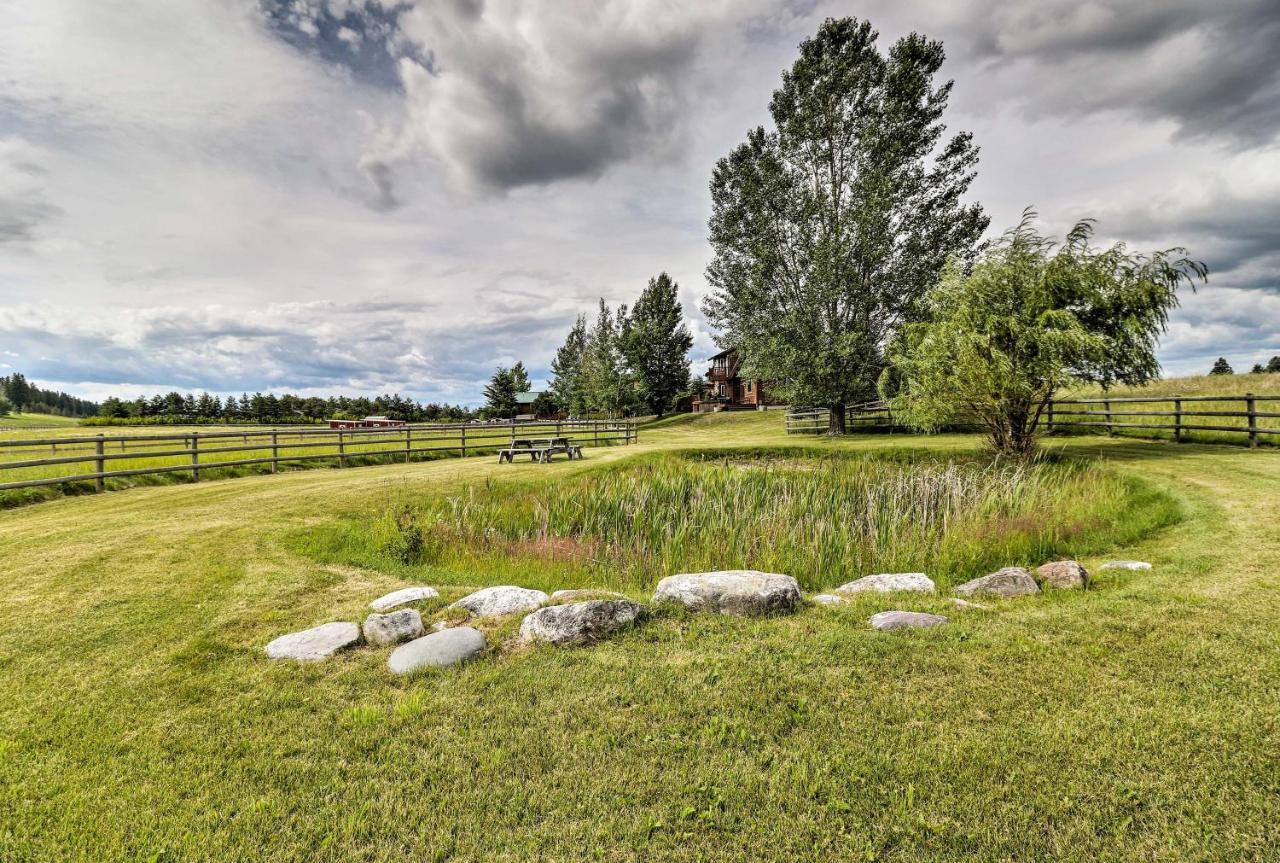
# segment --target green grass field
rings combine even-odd
[[[10,430],[20,430],[44,428],[66,428],[78,426],[79,421],[74,418],[43,414],[21,413],[0,414],[0,434]]]
[[[1053,548],[1093,565],[1110,556],[1153,561],[1151,573],[1100,573],[1093,590],[996,603],[989,611],[955,611],[941,598],[876,598],[764,620],[663,613],[619,638],[589,649],[521,648],[510,639],[519,620],[491,627],[488,653],[468,666],[406,679],[387,672],[385,650],[364,649],[306,668],[266,661],[261,647],[276,635],[329,620],[362,620],[369,599],[414,581],[440,585],[442,597],[419,606],[428,619],[471,588],[507,582],[549,587],[587,576],[641,598],[666,569],[638,572],[634,546],[654,519],[588,530],[622,546],[621,557],[550,568],[531,548],[499,558],[395,561],[370,527],[408,503],[425,517],[444,500],[485,493],[506,540],[520,541],[521,512],[564,491],[602,495],[594,512],[633,500],[617,482],[725,447],[802,467],[840,458],[836,471],[893,471],[893,465],[980,463],[980,440],[962,435],[787,439],[779,413],[705,416],[642,432],[639,445],[588,450],[586,461],[500,467],[489,458],[280,474],[55,500],[0,513],[0,860],[394,861],[1009,860],[1272,861],[1280,840],[1280,453],[1089,436],[1051,440],[1051,475],[1025,483],[1010,505],[1036,501],[1059,480],[1074,510],[1032,509],[1062,530]],[[803,477],[777,476],[753,493],[709,462],[700,488],[759,502],[751,522],[767,529],[793,494],[816,487]],[[925,632],[879,633],[866,628],[867,615],[890,606],[942,612],[952,624]],[[970,543],[1040,524],[984,520],[966,505],[957,508]],[[1098,502],[1068,489],[1083,472],[1114,492]],[[984,506],[1010,479],[1001,473],[966,486]],[[837,584],[852,570],[821,556],[832,572],[815,583]],[[705,536],[689,538],[689,553],[709,554]],[[1011,546],[1003,554],[1039,554],[1045,546]],[[547,522],[552,534],[572,527],[567,515]],[[954,573],[924,566],[945,583]]]

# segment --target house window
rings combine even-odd
[[[746,387],[746,392],[750,394],[753,390],[753,385],[751,382],[747,382]]]

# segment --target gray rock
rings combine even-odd
[[[1063,560],[1044,564],[1037,568],[1035,576],[1041,585],[1057,589],[1083,589],[1087,587],[1089,582],[1089,575],[1086,569],[1079,563],[1073,560]]]
[[[629,600],[592,600],[542,608],[524,617],[520,632],[521,638],[527,641],[538,641],[556,644],[588,644],[593,643],[629,626],[637,620],[644,609],[641,605]]]
[[[614,591],[586,588],[588,589],[567,589],[554,591],[550,596],[550,601],[571,602],[584,601],[596,598],[608,598],[627,599],[625,595]]]
[[[1139,571],[1152,569],[1152,564],[1147,562],[1131,560],[1114,560],[1103,563],[1100,568],[1102,571],[1113,570]]]
[[[971,602],[957,598],[950,598],[951,604],[960,609],[981,610],[989,610],[989,606]]]
[[[896,574],[879,574],[866,576],[837,587],[834,592],[841,593],[875,592],[880,593],[903,591],[932,593],[936,591],[936,584],[923,573],[898,573]]]
[[[400,589],[387,594],[371,602],[370,606],[374,611],[383,612],[405,604],[439,596],[437,589],[425,586],[417,586]]]
[[[522,588],[517,586],[498,586],[479,590],[455,602],[452,607],[466,608],[471,614],[480,617],[499,616],[527,612],[537,608],[549,599],[548,595],[541,591]]]
[[[289,659],[301,662],[320,661],[343,649],[359,644],[361,636],[359,627],[356,623],[342,622],[331,622],[312,628],[278,637],[269,643],[265,649],[267,656],[272,659]]]
[[[664,578],[658,583],[654,596],[654,603],[667,601],[676,602],[694,610],[718,611],[725,614],[754,615],[793,611],[801,604],[801,592],[795,578],[785,575],[746,570],[733,570],[694,574],[678,574]]]
[[[482,633],[472,627],[455,627],[420,637],[396,648],[388,657],[388,667],[395,674],[406,674],[421,668],[446,666],[458,664],[474,657],[485,649],[485,639]]]
[[[812,597],[812,601],[817,604],[824,605],[835,605],[847,603],[848,599],[844,597],[833,594],[817,594]]]
[[[431,625],[431,630],[434,632],[438,632],[452,627],[453,623],[448,620],[438,620]]]
[[[402,609],[388,614],[373,614],[368,616],[364,622],[362,629],[365,641],[373,646],[388,646],[417,638],[423,635],[425,631],[421,617],[416,609]]]
[[[969,581],[956,587],[955,592],[963,596],[991,595],[1007,598],[1012,598],[1039,592],[1039,588],[1034,579],[1026,569],[1019,567],[1007,567],[996,572]]]
[[[879,630],[892,630],[908,628],[929,628],[950,622],[948,618],[940,615],[918,612],[893,610],[877,613],[868,620],[872,628]]]

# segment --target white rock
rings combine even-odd
[[[996,572],[969,581],[956,587],[955,592],[964,596],[989,595],[1012,598],[1039,592],[1039,586],[1026,569],[1019,567],[1007,567]]]
[[[359,643],[361,638],[359,626],[355,623],[343,622],[330,622],[316,627],[278,637],[269,643],[265,649],[267,656],[272,659],[290,659],[301,662],[306,662],[323,660],[341,650]]]
[[[437,589],[425,586],[417,586],[400,589],[387,594],[371,602],[370,606],[374,611],[383,612],[405,604],[439,596]]]
[[[1134,571],[1151,570],[1153,565],[1147,562],[1132,560],[1114,560],[1103,563],[1100,568],[1102,571],[1111,570],[1119,570]]]
[[[693,574],[679,574],[663,578],[658,584],[653,598],[655,603],[666,601],[677,602],[691,609],[717,611],[726,614],[755,615],[793,611],[801,604],[801,592],[795,579],[786,575],[746,570],[733,570]]]
[[[563,602],[576,601],[584,601],[595,598],[608,598],[627,599],[625,595],[614,591],[586,588],[588,589],[566,589],[554,591],[550,596],[550,600]]]
[[[895,573],[870,575],[845,584],[835,589],[837,593],[875,592],[880,593],[903,591],[932,593],[936,591],[936,584],[923,573]]]
[[[848,602],[848,598],[832,594],[817,594],[812,597],[812,602],[822,605],[833,605],[844,604]]]
[[[588,644],[593,643],[629,626],[637,620],[644,609],[641,605],[629,600],[592,600],[542,608],[524,617],[520,632],[521,638],[527,641],[538,641],[556,644]]]
[[[950,598],[951,604],[960,609],[989,610],[989,606],[984,605],[967,601],[963,599],[955,598]]]
[[[461,607],[478,617],[502,616],[530,611],[537,608],[549,599],[545,592],[514,586],[498,586],[479,590],[453,603],[453,607]]]
[[[417,638],[423,635],[425,631],[420,614],[416,609],[402,609],[388,614],[373,614],[368,616],[364,622],[362,628],[365,641],[373,646],[388,646]]]
[[[870,626],[878,630],[893,630],[907,628],[928,628],[948,623],[949,619],[940,615],[918,612],[894,610],[877,613],[869,619]]]
[[[447,666],[461,663],[477,655],[485,649],[485,639],[482,633],[472,627],[455,627],[420,637],[396,648],[388,657],[388,666],[393,673],[406,674],[421,668]]]

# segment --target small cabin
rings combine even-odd
[[[373,428],[400,427],[406,425],[404,421],[392,419],[385,416],[369,416],[358,420],[346,420],[330,419],[329,424],[329,429],[350,429]]]
[[[737,348],[729,348],[709,358],[710,366],[706,374],[707,390],[702,396],[693,398],[692,408],[696,412],[710,412],[724,410],[756,410],[778,403],[768,391],[768,382],[756,379],[743,379],[740,374],[740,360]]]

